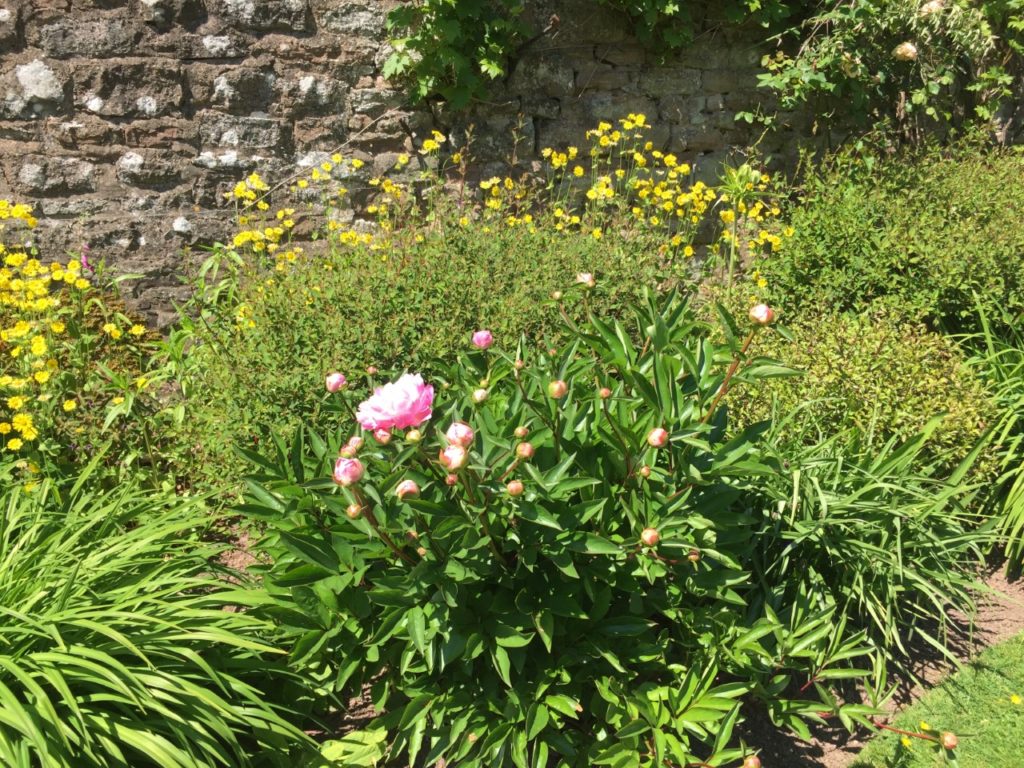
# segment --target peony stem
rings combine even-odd
[[[386,532],[382,530],[372,510],[365,497],[358,488],[354,488],[355,495],[362,509],[363,515],[371,527],[377,535],[398,557],[411,566],[416,564],[414,560],[407,554],[398,548],[394,542]]]
[[[746,354],[753,340],[756,333],[756,329],[751,331],[745,340],[739,353],[735,356],[717,393],[708,411],[701,420],[700,424],[706,424],[713,416],[720,402],[727,392],[732,378],[736,373],[740,365],[742,359]]]

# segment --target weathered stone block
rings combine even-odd
[[[21,3],[8,1],[0,3],[0,51],[11,52],[22,48],[21,33]]]
[[[105,62],[88,61],[77,64],[74,71],[76,105],[93,114],[109,117],[152,117],[171,114],[179,110],[183,99],[182,74],[180,66],[174,62],[152,59],[124,59]]]
[[[18,163],[15,177],[16,187],[20,193],[34,195],[70,194],[95,191],[96,185],[96,168],[93,164],[74,157],[53,157],[42,155],[30,155],[25,157]]]
[[[90,58],[104,58],[132,55],[145,30],[141,22],[135,19],[113,18],[85,19],[73,16],[67,16],[33,29],[28,37],[30,45],[41,49],[50,57],[63,59],[79,57]]]
[[[245,57],[252,43],[251,38],[235,30],[221,29],[193,33],[174,26],[170,31],[153,37],[143,42],[140,48],[140,53],[151,53],[181,60],[211,60],[240,59]]]
[[[181,118],[165,118],[137,120],[125,127],[123,143],[130,147],[160,149],[173,149],[180,153],[192,155],[199,149],[199,127],[194,121]]]
[[[69,80],[65,68],[53,61],[36,58],[16,65],[7,70],[0,78],[0,94],[4,94],[0,103],[0,118],[14,119],[57,114],[66,111],[66,95]]]
[[[311,18],[306,0],[213,0],[211,12],[232,26],[241,29],[259,31],[286,30],[296,32],[302,32],[308,28]]]
[[[344,84],[326,75],[317,75],[295,71],[284,73],[276,80],[277,104],[281,114],[297,117],[338,114],[344,111],[346,101],[347,89]]]
[[[180,157],[166,151],[147,149],[134,149],[123,153],[116,162],[115,170],[117,179],[123,183],[135,186],[151,186],[166,187],[181,181],[183,168],[187,168]]]
[[[345,1],[340,2],[331,2],[324,7],[315,9],[317,25],[327,31],[340,35],[368,37],[382,40],[385,32],[385,12],[381,3],[362,1]]]
[[[632,68],[611,66],[597,61],[584,67],[576,73],[576,88],[579,93],[585,90],[621,90],[633,88],[638,80],[638,71]]]
[[[681,67],[656,67],[642,73],[639,80],[639,88],[644,94],[657,98],[667,96],[692,95],[701,91],[702,85],[702,72],[696,69]]]
[[[282,120],[265,117],[248,117],[234,116],[205,110],[196,114],[200,127],[200,139],[203,146],[226,147],[257,149],[285,149],[290,142],[288,125]]]
[[[202,0],[133,0],[133,9],[136,17],[160,31],[164,31],[176,24],[192,29],[206,19],[206,10]]]
[[[553,56],[531,57],[527,55],[517,65],[509,81],[508,88],[510,92],[540,94],[557,98],[569,97],[575,86],[574,71],[563,59]]]
[[[193,104],[197,109],[215,108],[237,114],[248,114],[258,111],[266,112],[270,110],[274,101],[274,87],[277,77],[271,63],[261,64],[257,61],[254,66],[221,66],[205,64],[194,64],[188,68],[188,82]]]
[[[709,93],[727,93],[739,90],[750,90],[756,86],[756,73],[751,70],[737,70],[726,69],[722,70],[709,70],[704,72],[704,90]]]

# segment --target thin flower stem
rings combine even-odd
[[[701,420],[700,424],[707,424],[717,409],[720,402],[727,392],[732,378],[736,373],[752,342],[756,333],[756,328],[749,333],[749,334],[744,342],[740,352],[735,356],[717,393],[709,409]]]
[[[371,527],[377,535],[398,557],[409,565],[413,567],[416,563],[409,555],[398,548],[394,542],[386,532],[382,530],[372,510],[372,507],[367,502],[365,495],[356,487],[354,493],[362,510],[363,515]]]
[[[936,743],[940,743],[939,738],[920,733],[901,729],[878,722],[872,719],[872,723],[878,728],[896,733],[902,735]]]

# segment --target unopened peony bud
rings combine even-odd
[[[475,435],[473,429],[467,424],[460,421],[456,421],[451,424],[446,432],[446,437],[449,443],[467,448],[474,442]]]
[[[516,446],[516,456],[521,459],[528,459],[532,458],[535,452],[534,446],[528,442],[522,442]]]
[[[776,318],[776,314],[774,310],[764,303],[753,306],[749,311],[749,318],[754,325],[766,326],[772,324]]]
[[[556,290],[551,293],[551,298],[555,301],[559,301],[562,299],[563,295],[562,291]]]
[[[664,429],[659,427],[651,430],[647,437],[647,443],[651,446],[657,448],[665,447],[669,440],[669,433]]]
[[[362,508],[358,503],[353,503],[347,506],[346,513],[347,517],[353,520],[357,519],[361,516],[362,512]]]
[[[552,347],[547,350],[549,356],[553,357],[557,355],[558,351],[557,349]]]
[[[651,476],[651,469],[648,465],[644,465],[639,469],[639,473],[642,477],[646,479]]]
[[[472,394],[472,399],[475,404],[481,404],[487,400],[489,394],[487,389],[483,388],[477,388]]]
[[[446,484],[449,486],[455,486],[458,482],[458,476],[455,474],[448,474],[445,479]]]
[[[920,7],[919,14],[920,16],[925,17],[941,12],[945,6],[944,0],[931,0]]]
[[[656,528],[647,527],[643,530],[640,537],[643,544],[648,547],[654,547],[660,542],[660,535]]]
[[[360,436],[354,434],[347,442],[347,447],[351,449],[353,452],[357,452],[363,447],[364,443],[364,439]]]
[[[413,429],[405,434],[405,440],[410,443],[417,443],[422,440],[423,436],[420,430],[416,429]]]
[[[901,43],[893,49],[892,56],[895,60],[903,62],[910,62],[915,61],[918,57],[918,52],[916,46],[910,41]]]
[[[607,387],[602,387],[599,391],[599,396],[603,399],[609,399],[612,395],[612,390]]]
[[[405,537],[407,541],[411,542],[418,541],[419,537],[418,533],[414,530],[409,530],[405,532]]]
[[[333,473],[333,478],[336,483],[346,487],[358,482],[362,477],[364,473],[364,466],[358,459],[342,457],[337,460]]]
[[[471,340],[473,345],[479,349],[484,350],[490,347],[493,343],[493,334],[488,330],[479,330],[472,334]]]
[[[596,285],[596,281],[592,273],[578,273],[576,276],[576,282],[587,289],[593,289]]]
[[[460,469],[465,465],[467,458],[466,450],[460,445],[456,444],[452,444],[441,450],[439,454],[439,462],[451,472],[455,472]]]
[[[506,490],[510,496],[515,497],[522,495],[525,489],[523,483],[518,480],[511,480],[506,486]]]
[[[687,558],[690,562],[696,563],[701,559],[701,555],[700,551],[694,548],[690,548]]]
[[[371,376],[377,374],[378,370],[376,366],[371,365],[366,368],[366,373]]]
[[[519,439],[525,438],[529,433],[528,427],[524,426],[517,426],[514,431],[514,436]]]
[[[522,370],[525,366],[525,362],[521,359],[516,359],[514,363],[514,368],[517,370]]]
[[[761,760],[755,755],[750,755],[745,758],[741,768],[761,768],[762,764]]]
[[[941,735],[941,743],[944,748],[950,750],[956,749],[958,745],[958,738],[954,732],[943,732]]]
[[[416,551],[418,555],[418,556],[422,558],[426,556],[427,552],[427,549],[425,547],[419,546]]]
[[[408,479],[400,482],[396,488],[396,494],[399,499],[403,499],[407,496],[415,497],[419,495],[420,489],[416,482],[410,479]]]
[[[373,431],[373,438],[381,445],[387,445],[391,440],[391,433],[388,429],[380,428]]]
[[[476,742],[478,738],[476,734],[471,732],[467,736],[467,741],[471,744]]]
[[[353,458],[356,454],[355,450],[353,450],[350,446],[346,445],[339,450],[339,456],[343,458]]]
[[[344,375],[338,372],[332,372],[326,376],[326,388],[328,392],[334,393],[345,387],[347,381]]]
[[[556,380],[549,383],[547,387],[547,391],[549,396],[556,399],[560,399],[566,395],[568,391],[568,386],[564,380]]]

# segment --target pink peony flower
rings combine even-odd
[[[342,374],[338,372],[332,372],[326,376],[326,388],[329,393],[334,393],[344,388],[347,382],[346,377]]]
[[[396,494],[399,499],[403,499],[407,496],[418,496],[420,491],[419,487],[415,481],[407,479],[399,483],[396,489]]]
[[[371,431],[381,429],[405,429],[420,425],[430,418],[434,392],[433,387],[424,383],[421,375],[405,374],[396,381],[375,389],[372,396],[358,406],[356,419],[363,428]]]
[[[465,448],[457,444],[452,444],[441,450],[439,454],[439,462],[451,472],[455,472],[464,466],[468,457]]]
[[[668,443],[669,435],[665,429],[659,427],[651,430],[647,437],[647,441],[650,446],[657,448],[663,447]]]
[[[479,330],[472,334],[472,344],[476,347],[482,350],[485,350],[493,344],[493,334],[488,330],[482,329],[484,330]]]
[[[749,318],[754,324],[764,326],[772,324],[775,321],[776,315],[775,311],[769,306],[762,303],[752,307],[749,312]]]
[[[457,445],[467,448],[474,442],[475,434],[472,428],[467,424],[460,421],[456,421],[451,424],[446,432],[446,438],[450,444]]]
[[[341,457],[337,460],[333,474],[334,481],[339,484],[346,487],[358,482],[362,477],[364,473],[364,468],[362,463],[358,459]]]

